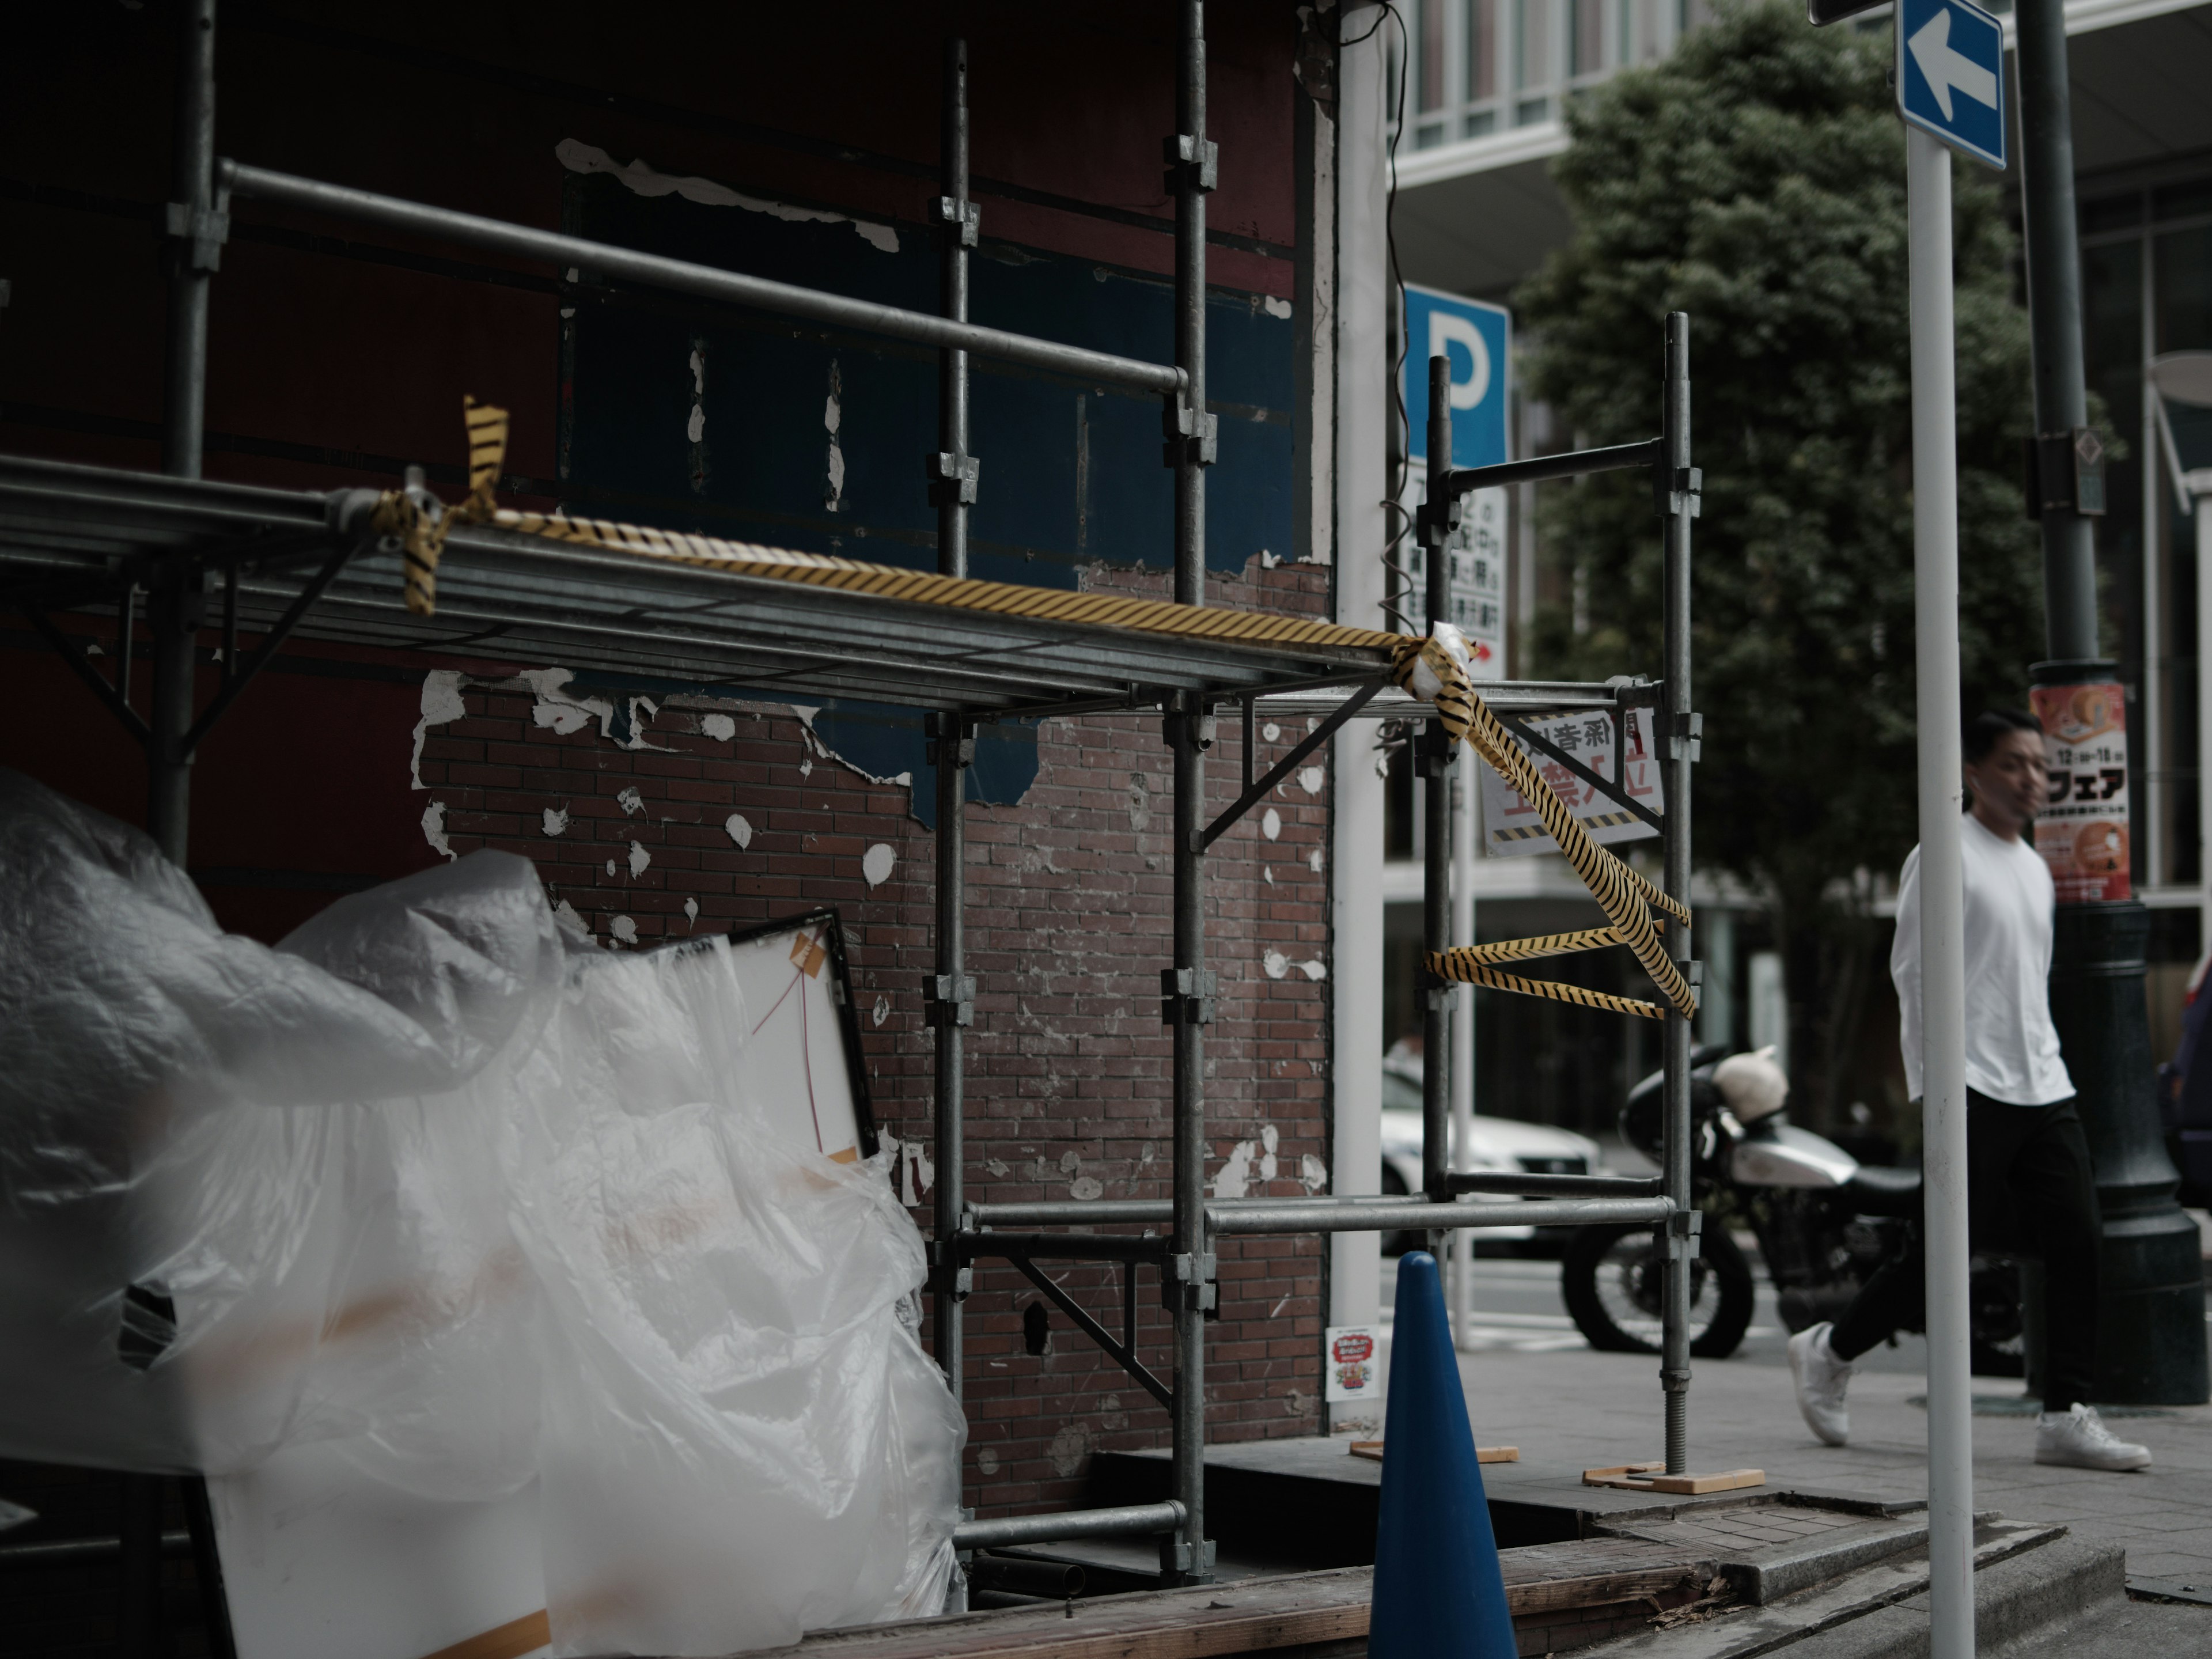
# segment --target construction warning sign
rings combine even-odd
[[[2131,896],[2128,752],[2124,688],[2117,682],[2033,687],[2031,705],[2043,728],[2050,791],[2049,804],[2035,826],[2036,848],[2049,866],[2059,903],[2124,901]]]
[[[1663,790],[1654,738],[1653,711],[1641,708],[1627,710],[1618,728],[1610,714],[1599,710],[1530,720],[1527,727],[1607,785],[1619,784],[1617,793],[1663,817]],[[1614,793],[1587,781],[1556,756],[1520,738],[1518,731],[1509,726],[1538,772],[1584,824],[1593,840],[1602,844],[1657,836],[1659,831],[1630,811]],[[1535,810],[1520,793],[1486,766],[1481,769],[1484,843],[1492,856],[1515,856],[1559,850]]]

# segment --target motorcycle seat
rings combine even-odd
[[[1862,1164],[1852,1175],[1844,1189],[1845,1196],[1862,1213],[1911,1217],[1920,1212],[1923,1175],[1921,1170]]]

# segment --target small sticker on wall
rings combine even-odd
[[[1383,1391],[1376,1329],[1370,1327],[1328,1328],[1325,1333],[1324,1361],[1327,1402],[1336,1403],[1380,1398]]]

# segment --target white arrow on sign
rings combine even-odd
[[[1948,41],[1951,21],[1951,9],[1944,5],[1908,41],[1908,49],[1928,82],[1947,123],[1954,118],[1951,93],[1954,89],[1979,102],[1995,107],[1998,99],[1997,80],[1993,71],[1952,49]]]

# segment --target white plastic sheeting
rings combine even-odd
[[[938,1611],[950,1571],[963,1423],[913,1330],[923,1249],[878,1158],[842,1164],[781,1136],[754,1091],[775,1085],[740,1059],[750,1025],[724,944],[678,952],[605,953],[558,929],[528,861],[486,852],[335,903],[274,950],[219,932],[195,888],[137,832],[0,771],[0,1455],[150,1470],[249,1471],[279,1448],[325,1441],[366,1478],[424,1499],[487,1500],[540,1482],[545,1583],[556,1652],[703,1654],[793,1641],[803,1629]]]

